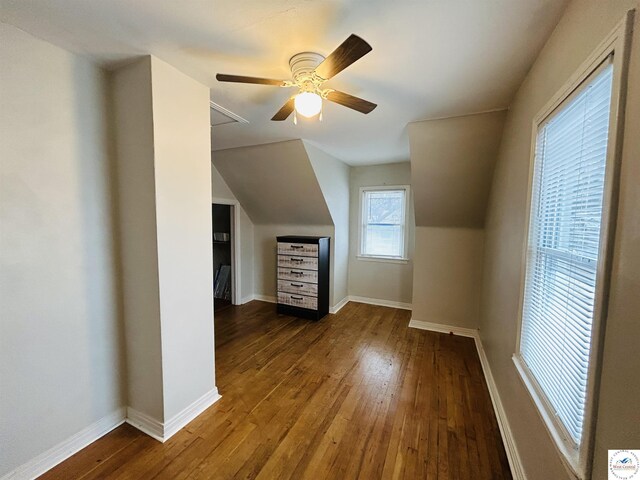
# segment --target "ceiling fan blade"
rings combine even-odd
[[[216,77],[217,80],[223,82],[232,82],[239,83],[258,84],[279,86],[283,87],[286,86],[286,82],[281,80],[270,79],[264,78],[244,76],[223,74],[217,74]]]
[[[377,107],[377,104],[365,100],[339,91],[331,91],[326,97],[328,100],[358,111],[365,114],[369,113]]]
[[[362,57],[371,51],[372,47],[364,40],[355,34],[351,34],[348,38],[329,55],[315,70],[316,74],[326,80],[331,78]]]
[[[291,97],[276,114],[272,117],[271,121],[282,121],[288,118],[291,113],[293,112],[294,108],[294,97]]]

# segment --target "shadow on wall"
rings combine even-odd
[[[78,203],[81,207],[82,232],[86,233],[81,251],[83,255],[82,266],[87,279],[83,282],[87,328],[87,340],[90,347],[86,353],[86,364],[91,370],[88,378],[93,387],[86,389],[93,397],[91,418],[99,418],[105,414],[105,390],[115,389],[116,397],[120,399],[118,406],[126,404],[126,376],[121,257],[119,251],[119,233],[116,168],[111,97],[107,73],[74,58],[73,67],[75,121],[78,181]],[[93,163],[86,160],[100,156],[100,162]],[[95,76],[95,82],[86,82],[87,75]],[[112,338],[114,342],[105,342],[105,338]]]

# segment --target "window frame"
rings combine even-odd
[[[358,245],[358,250],[357,259],[362,260],[392,263],[400,263],[404,264],[408,263],[408,226],[410,189],[410,185],[384,185],[380,186],[364,186],[359,188]],[[401,243],[402,251],[400,256],[391,256],[364,254],[365,228],[365,215],[364,211],[365,205],[365,193],[370,192],[397,191],[399,190],[404,191],[404,197],[402,233],[403,237]]]
[[[521,264],[520,290],[515,352],[512,358],[519,376],[531,398],[557,449],[566,469],[574,479],[590,479],[593,457],[595,425],[602,359],[603,339],[607,313],[618,199],[620,162],[623,139],[626,87],[633,11],[629,11],[613,30],[534,118],[532,126],[525,222]],[[611,55],[613,70],[611,101],[609,116],[609,137],[607,147],[599,251],[597,267],[593,322],[582,439],[577,447],[560,421],[556,419],[550,404],[521,356],[520,347],[524,302],[533,184],[535,173],[535,155],[539,130],[546,124],[546,120],[578,93]]]

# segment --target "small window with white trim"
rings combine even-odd
[[[577,478],[588,477],[590,432],[593,416],[593,406],[600,360],[602,326],[606,312],[606,305],[616,192],[618,115],[622,99],[619,74],[622,58],[613,47],[624,48],[624,36],[620,33],[620,42],[612,41],[607,48],[592,58],[565,88],[534,120],[534,147],[530,185],[530,199],[518,345],[513,358],[518,371],[567,465]]]
[[[395,260],[406,260],[406,235],[408,195],[409,186],[385,186],[360,188],[361,210],[360,249],[359,256],[364,257]]]

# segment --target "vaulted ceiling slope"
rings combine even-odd
[[[335,226],[348,230],[349,200],[349,186],[350,168],[341,161],[329,155],[325,152],[313,145],[307,142],[303,142],[310,163],[312,167]]]
[[[174,0],[0,0],[0,19],[69,50],[86,54],[106,64],[120,61],[149,52],[209,86],[212,100],[248,120],[248,124],[227,124],[214,129],[212,141],[215,150],[302,138],[314,142],[324,151],[353,165],[404,161],[408,156],[407,123],[419,120],[482,111],[507,106],[566,5],[568,0],[268,0],[207,0],[196,2],[178,2]],[[288,61],[294,53],[312,50],[326,56],[350,34],[355,32],[371,44],[373,51],[325,84],[379,104],[378,108],[367,116],[332,103],[325,106],[324,122],[273,122],[269,120],[291,94],[288,89],[253,85],[219,84],[214,77],[219,72],[289,79]]]
[[[214,165],[248,214],[254,224],[325,225],[333,225],[331,215],[302,140],[294,140],[264,145],[236,148],[214,152],[212,159]]]
[[[415,206],[416,226],[481,228],[484,226],[486,209],[491,187],[494,168],[500,146],[506,111],[493,112],[436,120],[411,123],[408,128],[409,132],[412,184]]]

